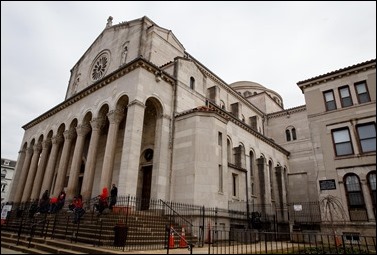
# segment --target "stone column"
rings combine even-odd
[[[168,199],[171,198],[168,196],[170,188],[168,184],[170,180],[169,181],[170,159],[171,155],[169,145],[169,128],[171,120],[170,116],[165,115],[161,115],[156,122],[156,135],[155,140],[153,162],[153,168],[152,181],[155,185],[151,186],[151,199],[157,198]]]
[[[100,183],[100,189],[99,193],[101,193],[103,188],[107,187],[109,191],[110,189],[112,178],[113,167],[115,152],[115,150],[119,125],[125,114],[120,110],[114,110],[107,114],[110,124],[107,139],[104,159]]]
[[[54,172],[60,144],[63,142],[63,136],[59,134],[53,137],[52,136],[51,143],[52,141],[52,146],[49,158],[45,172],[43,180],[41,189],[40,189],[38,197],[41,197],[42,193],[46,190],[52,190],[52,186],[51,188]]]
[[[16,163],[15,172],[14,177],[13,175],[13,180],[10,185],[8,201],[13,202],[15,197],[16,191],[17,193],[18,182],[15,182],[20,179],[21,174],[22,170],[22,167],[25,161],[26,153],[25,154],[25,149],[21,149],[18,154],[18,158]]]
[[[277,187],[278,200],[276,204],[278,205],[279,209],[280,215],[276,215],[279,217],[278,220],[283,220],[284,218],[284,213],[285,211],[283,209],[284,203],[285,205],[284,198],[283,173],[283,169],[281,166],[277,166],[276,168],[275,166],[275,173],[276,177]]]
[[[88,124],[84,124],[77,127],[76,128],[77,135],[76,144],[74,150],[72,162],[69,177],[68,185],[66,193],[67,195],[67,199],[71,199],[80,192],[78,189],[79,180],[79,176],[84,146],[86,136],[90,130],[90,126]]]
[[[258,170],[259,180],[260,188],[259,186],[260,196],[260,201],[262,205],[262,209],[261,207],[263,213],[266,213],[266,207],[268,203],[268,198],[266,193],[270,191],[270,184],[268,181],[266,174],[265,163],[265,159],[262,157],[261,157],[257,159],[257,166]]]
[[[64,134],[65,141],[64,142],[63,149],[59,164],[57,177],[56,180],[54,190],[53,192],[54,196],[58,196],[61,191],[63,190],[65,181],[67,168],[69,163],[69,159],[72,140],[76,137],[76,133],[74,129],[70,129],[65,131]]]
[[[24,188],[24,190],[21,201],[23,202],[27,202],[29,199],[31,194],[32,186],[33,185],[36,172],[39,160],[40,155],[42,148],[41,143],[37,143],[33,148],[34,150],[32,158],[30,167],[28,173],[28,174]]]
[[[31,147],[27,148],[25,161],[23,165],[19,182],[17,184],[16,193],[14,201],[15,203],[21,202],[21,199],[23,194],[24,188],[28,174],[29,169],[33,153],[33,149],[34,148]]]
[[[91,123],[92,131],[89,147],[87,161],[85,167],[84,175],[83,180],[82,189],[81,193],[83,197],[83,201],[85,201],[91,198],[91,193],[92,191],[94,178],[95,170],[97,155],[98,144],[100,136],[100,131],[104,124],[104,119],[102,118],[96,118],[98,119],[94,119],[89,123]]]
[[[120,170],[118,181],[118,194],[129,194],[132,196],[136,195],[139,166],[140,155],[142,136],[144,116],[144,112],[145,106],[142,102],[135,100],[128,105],[127,117],[123,144],[121,160]]]
[[[43,179],[44,173],[45,171],[48,158],[49,152],[51,145],[51,139],[49,138],[42,142],[42,151],[40,160],[34,180],[31,195],[31,199],[38,199],[39,197],[41,186]]]

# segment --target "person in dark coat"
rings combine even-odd
[[[45,191],[42,196],[39,202],[39,208],[38,212],[41,213],[47,213],[49,211],[50,205],[50,200],[48,190],[45,190]]]
[[[118,189],[117,188],[115,184],[114,185],[113,183],[112,188],[110,192],[110,202],[109,209],[112,210],[113,206],[116,204],[117,200]]]

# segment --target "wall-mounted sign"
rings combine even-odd
[[[334,179],[330,179],[328,180],[321,180],[319,181],[320,189],[321,190],[332,190],[336,189],[336,184]]]
[[[294,211],[302,211],[302,205],[300,204],[294,204],[293,209],[294,207]]]

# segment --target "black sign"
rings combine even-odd
[[[321,180],[319,181],[320,189],[321,190],[332,190],[336,189],[336,184],[334,179],[330,179],[328,180]]]

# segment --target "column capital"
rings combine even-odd
[[[160,113],[159,118],[163,119],[162,118],[169,120],[171,120],[171,116],[170,116],[167,114],[161,114]]]
[[[110,111],[107,115],[110,123],[111,124],[119,124],[123,118],[124,117],[124,113],[120,110],[118,109]]]
[[[27,148],[26,151],[27,153],[32,154],[33,152],[33,147],[31,146]]]
[[[133,101],[129,103],[127,107],[133,106],[134,105],[138,105],[144,108],[146,107],[145,104],[144,104],[140,101],[136,99],[134,100]]]
[[[52,142],[51,143],[51,138],[48,138],[42,142],[42,147],[43,149],[47,149],[51,146]]]
[[[52,144],[59,144],[63,142],[63,136],[61,134],[57,134],[59,135],[54,136],[51,138]]]
[[[67,140],[70,140],[76,137],[76,133],[75,129],[71,129],[64,131],[63,136],[64,134],[64,138]]]
[[[42,150],[42,146],[40,142],[39,142],[33,146],[33,151],[37,153],[41,151]]]
[[[90,121],[91,128],[96,131],[100,130],[101,129],[102,129],[105,123],[104,118],[102,117],[97,117],[99,118],[95,118]]]
[[[76,129],[77,135],[80,136],[85,136],[91,129],[90,125],[87,122],[86,124],[82,124],[77,126]]]

